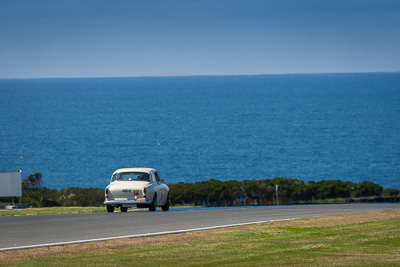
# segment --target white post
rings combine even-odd
[[[21,154],[19,157],[19,168],[18,172],[21,174],[22,173],[21,162],[23,160],[23,156]],[[21,205],[22,201],[22,192],[21,195],[19,198],[19,202]],[[22,181],[20,182],[22,183]],[[22,184],[20,185],[22,186]]]
[[[278,187],[280,186],[276,185],[276,201],[278,206],[279,204],[278,191]]]
[[[22,172],[21,165],[21,161],[23,160],[23,156],[19,156],[19,172],[21,173]]]

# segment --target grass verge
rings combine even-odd
[[[0,210],[0,216],[19,216],[36,215],[59,214],[66,214],[89,213],[93,213],[104,212],[106,211],[105,207],[49,207],[47,208],[31,208],[27,209],[7,210]]]
[[[5,210],[0,210],[0,216],[19,216],[38,215],[61,214],[67,214],[90,213],[95,213],[106,212],[106,207],[49,207],[45,208],[31,208],[27,209]],[[200,208],[200,206],[175,206],[170,208],[172,209],[187,208]],[[137,210],[136,208],[132,208],[127,211],[132,211]],[[116,211],[118,212],[119,210],[117,207]]]
[[[141,238],[127,239],[55,247],[41,248],[4,252],[0,252],[0,264],[10,266],[93,266],[97,265],[108,266],[242,266],[284,266],[288,265],[305,266],[400,266],[400,210],[390,210],[377,212],[337,215],[268,223],[197,232]]]

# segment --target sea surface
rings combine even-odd
[[[278,177],[296,178],[305,181],[316,181],[326,179],[339,179],[352,182],[371,181],[386,187],[400,188],[400,73],[364,73],[360,74],[309,74],[287,75],[109,78],[39,79],[0,79],[0,170],[17,170],[19,166],[18,156],[22,155],[22,178],[37,172],[42,172],[44,186],[55,189],[70,187],[106,187],[114,170],[124,167],[156,167],[165,183],[192,182],[213,179],[225,180],[264,179]]]

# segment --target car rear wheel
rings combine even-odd
[[[152,202],[149,207],[149,211],[156,211],[157,203],[157,195],[155,192],[153,198]]]
[[[121,206],[120,208],[121,212],[127,212],[128,208],[129,207],[125,207]]]
[[[107,212],[111,213],[115,211],[114,210],[115,207],[111,205],[106,205],[107,211]]]
[[[170,202],[169,199],[169,194],[168,194],[165,205],[162,206],[162,210],[164,211],[168,211],[169,209]]]

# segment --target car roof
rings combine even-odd
[[[120,168],[122,169],[117,169],[113,174],[117,173],[130,172],[138,172],[151,173],[152,171],[156,172],[156,170],[152,168]]]

